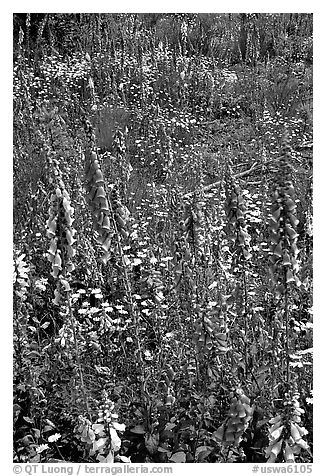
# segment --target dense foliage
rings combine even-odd
[[[312,460],[312,36],[312,15],[304,14],[14,14],[14,462],[76,462],[308,462]]]

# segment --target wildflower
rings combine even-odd
[[[48,438],[48,442],[50,442],[50,443],[58,441],[61,437],[61,434],[57,433],[54,434],[49,436]]]
[[[48,449],[49,448],[48,444],[43,444],[39,445],[36,449],[36,452],[39,454]]]

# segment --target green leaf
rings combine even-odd
[[[27,417],[23,417],[24,420],[28,423],[33,424],[34,422],[31,418]]]
[[[185,463],[186,461],[186,454],[183,452],[176,452],[178,453],[174,453],[169,460],[170,461],[176,463]]]
[[[135,434],[145,434],[145,429],[143,425],[136,425],[134,428],[130,429],[130,433],[131,432]]]
[[[223,423],[212,435],[213,437],[220,441],[223,441],[224,437],[225,430],[225,426]]]
[[[50,322],[46,322],[40,326],[42,329],[46,329],[50,324]]]

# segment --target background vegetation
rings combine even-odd
[[[312,17],[308,14],[14,14],[14,23],[14,462],[84,461],[119,462],[310,462],[312,457]]]

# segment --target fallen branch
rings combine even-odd
[[[251,167],[251,168],[247,170],[234,175],[234,178],[240,178],[245,176],[250,175],[253,170],[257,169],[259,164],[258,165],[256,161]],[[217,186],[220,185],[221,181],[218,181],[204,187],[204,191],[208,191]]]
[[[233,176],[235,179],[244,177],[251,174],[252,172],[258,168],[260,164],[259,165],[256,161],[248,170],[238,173]],[[221,184],[221,180],[218,181],[213,183],[205,186],[203,187],[203,191],[206,192],[220,185]],[[184,199],[191,198],[194,192],[190,192],[182,196]]]

